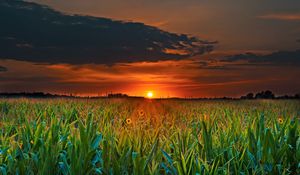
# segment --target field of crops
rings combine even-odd
[[[0,174],[43,174],[47,175],[64,174],[80,175],[89,174],[133,174],[137,175],[150,174],[198,174],[300,174],[300,146],[299,132],[300,102],[295,100],[206,101],[157,100],[141,99],[101,99],[95,100],[85,99],[1,99],[0,104]]]

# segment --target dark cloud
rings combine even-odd
[[[253,53],[249,53],[241,54],[230,56],[224,57],[226,58],[220,61],[227,62],[246,61],[250,64],[258,64],[284,66],[300,66],[300,50],[295,50],[297,51],[280,51],[265,55],[258,55]]]
[[[299,21],[300,19],[300,14],[298,13],[294,13],[296,14],[290,13],[292,14],[270,14],[259,16],[258,17],[258,18],[272,20],[276,20],[291,21]]]
[[[221,64],[223,63],[216,60],[211,59],[210,61],[196,61],[193,63],[199,65],[196,67],[200,69],[215,70],[233,70],[238,68],[232,67],[232,65],[227,65]]]
[[[40,82],[38,83],[47,82],[59,82],[60,79],[56,77],[39,76],[38,76],[32,75],[34,76],[30,76],[16,77],[16,76],[14,77],[0,76],[0,81],[8,83],[9,82],[22,82],[20,83],[29,82]]]
[[[0,0],[0,19],[1,23],[0,34],[0,57],[34,62],[47,63],[59,63],[82,64],[88,63],[105,64],[112,64],[120,62],[152,61],[174,59],[181,59],[195,55],[206,53],[212,50],[215,43],[201,40],[197,38],[181,34],[175,34],[163,31],[157,28],[138,23],[115,21],[105,18],[98,18],[89,16],[69,15],[58,12],[48,7],[33,3],[14,0]]]
[[[0,72],[6,72],[8,69],[6,67],[0,66]]]

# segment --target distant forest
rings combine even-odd
[[[247,95],[239,97],[242,99],[300,99],[300,94],[296,94],[292,96],[286,95],[280,96],[276,96],[272,91],[268,90],[260,92],[259,92],[255,94],[253,93],[248,93]]]
[[[64,95],[54,94],[39,92],[34,92],[30,93],[26,92],[19,92],[17,93],[0,93],[0,98],[22,98],[20,97],[29,98],[143,98],[145,97],[130,96],[126,94],[118,93],[112,93],[108,94],[105,96],[96,96],[88,97],[90,96],[85,97],[77,96],[71,94],[69,95]],[[262,91],[255,94],[253,93],[249,93],[244,96],[242,96],[239,98],[226,97],[218,98],[179,98],[175,97],[170,99],[247,99],[251,100],[258,99],[300,99],[300,94],[290,95],[276,96],[272,91],[268,90],[264,91]]]

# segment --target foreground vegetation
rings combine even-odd
[[[138,175],[149,174],[257,174],[300,174],[300,145],[299,133],[300,101],[290,100],[281,101],[277,100],[231,101],[193,101],[124,99],[81,100],[53,99],[48,100],[10,99],[1,99],[0,104],[0,174],[70,174],[74,175],[83,174],[134,174]]]

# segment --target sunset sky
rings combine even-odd
[[[29,1],[7,0],[0,0],[0,92],[30,92],[39,91],[62,94],[93,95],[104,95],[111,92],[140,96],[145,96],[148,91],[153,91],[155,97],[214,97],[231,96],[236,97],[251,92],[256,92],[269,89],[279,95],[300,93],[300,0],[212,0],[74,0],[70,1],[54,0],[33,0]]]

